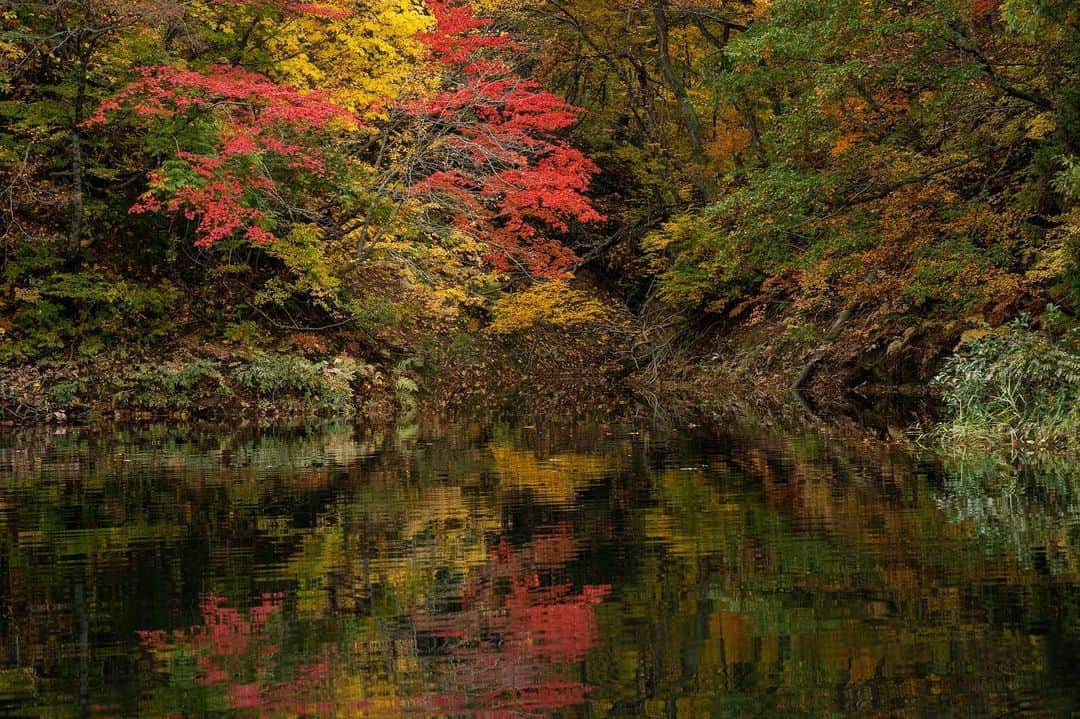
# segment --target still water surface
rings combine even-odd
[[[348,426],[229,435],[173,426],[126,431],[28,432],[0,439],[0,715],[9,716],[703,717],[848,716],[1070,716],[1080,708],[1080,478],[1068,465],[1020,471],[982,461],[945,467],[878,443],[753,428],[671,431],[604,423],[429,423],[372,434]]]

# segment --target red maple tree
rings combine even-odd
[[[328,176],[328,162],[318,138],[343,125],[357,121],[354,115],[318,93],[305,93],[274,82],[263,75],[227,65],[213,65],[203,72],[167,65],[138,69],[138,77],[105,102],[87,122],[88,126],[106,122],[108,115],[127,108],[140,117],[168,120],[180,116],[213,115],[218,129],[209,149],[199,152],[179,148],[170,170],[159,169],[149,172],[150,188],[131,209],[132,213],[166,211],[183,214],[190,221],[198,221],[196,245],[205,246],[240,234],[257,244],[273,240],[274,211],[284,194],[277,179],[287,176],[291,183]]]
[[[454,225],[483,239],[491,247],[488,257],[498,270],[523,269],[533,276],[554,277],[565,275],[577,257],[558,238],[569,231],[571,222],[588,223],[603,220],[584,193],[597,169],[594,163],[556,135],[576,124],[581,110],[514,71],[500,56],[516,48],[510,35],[490,32],[490,21],[477,17],[469,6],[450,0],[427,0],[437,25],[419,37],[431,50],[431,70],[441,78],[441,90],[412,104],[411,110],[441,128],[440,164],[410,187],[414,196],[435,196],[452,201]]]
[[[486,257],[501,271],[519,268],[536,277],[563,277],[577,257],[561,240],[573,224],[602,220],[585,194],[597,166],[557,135],[575,124],[581,111],[517,73],[500,57],[516,47],[508,35],[491,32],[490,21],[476,17],[470,7],[452,0],[427,0],[436,25],[418,37],[430,50],[429,68],[440,87],[397,108],[434,131],[422,166],[395,173],[408,178],[405,199],[441,208],[454,227],[478,237],[491,248]],[[201,71],[168,65],[140,68],[136,79],[102,104],[86,125],[98,125],[122,110],[163,123],[180,118],[190,128],[198,118],[213,118],[214,137],[178,147],[162,167],[149,173],[150,186],[131,211],[179,213],[196,224],[197,246],[207,246],[239,236],[258,244],[272,241],[283,216],[335,223],[304,207],[303,189],[316,181],[331,186],[332,157],[346,167],[349,160],[328,141],[341,128],[359,123],[357,115],[333,103],[325,94],[301,92],[248,69],[218,64]],[[275,13],[336,17],[345,11],[332,6],[283,0],[219,0],[227,4],[249,6]]]

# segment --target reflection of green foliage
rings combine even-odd
[[[19,620],[22,649],[52,681],[37,690],[61,706],[78,680],[78,655],[47,653],[48,641],[69,642],[84,610],[94,642],[86,665],[90,686],[120,714],[223,711],[231,684],[206,687],[206,670],[180,640],[183,630],[207,625],[198,608],[200,596],[213,593],[243,618],[265,593],[282,594],[281,608],[265,634],[238,657],[214,655],[244,681],[273,689],[285,686],[330,653],[337,668],[326,701],[360,697],[400,717],[402,697],[427,695],[462,676],[452,637],[418,629],[418,617],[447,617],[447,635],[463,627],[455,612],[483,595],[482,623],[506,619],[511,588],[495,567],[527,546],[545,546],[521,578],[530,602],[555,586],[613,585],[595,609],[600,636],[583,663],[566,673],[591,685],[589,712],[612,716],[714,716],[987,715],[1006,709],[1012,699],[1068,679],[1023,627],[1038,627],[1069,653],[1080,639],[1075,586],[1075,470],[1066,464],[1012,472],[994,463],[946,465],[942,479],[905,452],[806,433],[779,436],[759,427],[720,438],[625,435],[610,427],[588,431],[478,422],[442,428],[428,419],[401,431],[367,433],[347,425],[232,435],[169,424],[114,432],[29,433],[0,440],[0,557],[12,578],[7,603]],[[164,629],[170,640],[151,653],[134,632]],[[1076,692],[1042,696],[1050,714],[1069,708]],[[978,614],[1000,601],[1010,608],[1008,623]],[[42,596],[50,598],[53,615],[27,609]],[[558,669],[542,662],[525,668],[544,676]],[[99,667],[123,668],[121,687]],[[10,646],[10,625],[0,623],[0,646]],[[30,691],[12,675],[12,693],[25,698]],[[482,630],[472,642],[498,644]]]
[[[1056,456],[1017,459],[995,454],[967,452],[945,454],[944,491],[937,502],[953,522],[963,523],[985,542],[986,551],[1006,550],[1027,566],[1032,566],[1038,553],[1050,571],[1059,575],[1075,575],[1080,569],[1080,533],[1073,519],[1080,514],[1080,464],[1074,459]]]
[[[753,455],[756,472],[736,468],[728,457],[699,456],[655,477],[656,502],[643,512],[644,529],[660,548],[639,560],[640,579],[618,592],[619,602],[603,608],[604,635],[620,638],[618,645],[592,663],[598,696],[625,708],[615,716],[637,716],[668,698],[680,707],[680,716],[873,716],[902,707],[916,715],[981,716],[994,705],[955,706],[943,696],[917,690],[920,699],[894,697],[888,710],[876,702],[889,693],[890,669],[918,657],[925,671],[942,678],[948,687],[991,686],[1006,694],[1039,679],[1041,661],[1025,642],[1011,643],[988,625],[957,632],[951,618],[958,609],[937,595],[961,597],[991,574],[996,582],[1011,570],[1029,577],[1034,567],[1012,570],[1011,550],[988,565],[982,536],[958,532],[932,500],[909,504],[903,497],[932,497],[940,494],[917,470],[914,458],[868,458],[813,434],[795,434],[770,447],[742,438],[734,444]],[[989,645],[1002,660],[1009,671],[992,669],[985,663]],[[903,484],[900,496],[889,495],[889,473]],[[643,688],[635,680],[644,672],[658,679]],[[1038,602],[1032,602],[1030,620],[1038,622]],[[770,491],[792,503],[777,505]],[[1037,547],[1040,537],[1025,537]]]

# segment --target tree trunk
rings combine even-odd
[[[662,74],[678,105],[691,147],[693,165],[693,181],[703,200],[708,200],[714,194],[712,184],[706,178],[701,166],[704,159],[704,149],[702,123],[689,96],[683,79],[674,69],[671,59],[669,41],[669,29],[666,8],[666,0],[655,0],[653,7],[653,16],[657,39],[658,58]]]
[[[823,345],[814,350],[810,357],[790,386],[797,395],[813,376],[818,364],[825,356],[827,345]],[[852,313],[852,309],[848,307],[842,310],[834,321],[825,337],[825,342],[829,343],[839,337]]]
[[[653,13],[655,28],[657,35],[657,47],[659,63],[664,80],[675,97],[682,115],[695,160],[703,155],[702,124],[688,95],[684,81],[674,69],[670,55],[668,22],[665,6],[667,0],[657,0],[653,6]]]
[[[82,151],[82,142],[80,126],[84,119],[86,96],[88,58],[85,52],[80,58],[77,70],[77,86],[73,109],[73,120],[71,134],[71,159],[72,181],[71,217],[68,241],[68,256],[70,260],[77,262],[81,253],[82,227],[84,208],[83,182],[84,166]]]

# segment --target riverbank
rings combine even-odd
[[[251,331],[246,338],[215,342],[212,328],[152,345],[124,345],[94,356],[72,351],[66,361],[54,354],[37,362],[0,366],[0,422],[12,426],[39,423],[73,424],[97,421],[204,420],[275,423],[334,417],[381,425],[422,405],[437,411],[499,411],[531,406],[538,416],[582,409],[608,411],[635,406],[678,425],[745,415],[801,420],[910,441],[982,451],[1071,453],[1077,450],[1079,425],[1073,409],[1080,394],[1080,353],[1074,321],[1053,307],[1035,318],[991,327],[974,319],[935,321],[909,316],[882,323],[879,316],[846,313],[816,322],[787,313],[741,318],[700,333],[685,324],[665,334],[639,331],[646,323],[623,306],[569,327],[541,321],[519,332],[497,332],[482,324],[403,345],[416,348],[407,352],[375,351],[364,335],[347,329],[325,334]],[[616,307],[616,300],[605,295],[605,306]]]
[[[310,416],[362,417],[374,421],[389,420],[400,411],[405,398],[386,370],[344,355],[313,360],[300,355],[262,352],[247,355],[215,354],[178,351],[157,360],[148,357],[25,365],[0,368],[0,419],[8,424],[84,422],[96,418],[143,420],[155,418],[200,419],[260,418],[271,420],[287,420]]]
[[[612,344],[587,342],[566,327],[538,327],[526,334],[506,335],[482,331],[445,333],[414,344],[410,352],[369,351],[365,335],[347,330],[329,334],[254,332],[258,343],[203,340],[196,334],[158,345],[123,345],[110,352],[86,356],[71,351],[69,360],[54,355],[27,363],[0,365],[0,422],[10,426],[40,423],[81,423],[102,419],[132,421],[159,419],[280,422],[317,418],[338,418],[380,424],[413,410],[420,401],[440,411],[476,405],[492,408],[529,404],[541,411],[577,407],[614,408],[630,396],[619,380],[618,354]]]

